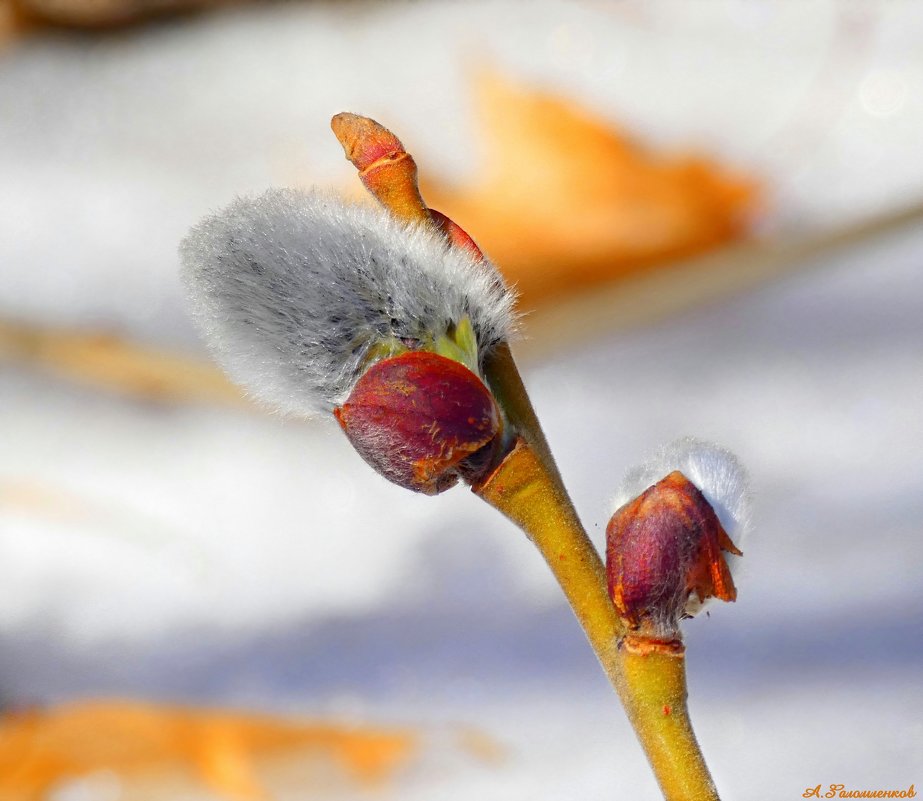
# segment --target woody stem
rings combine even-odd
[[[503,461],[483,482],[473,488],[475,493],[517,524],[530,537],[557,579],[613,688],[617,691],[667,801],[718,801],[717,791],[707,769],[688,716],[684,653],[681,646],[663,650],[635,648],[609,597],[603,564],[583,527],[567,493],[518,372],[508,345],[503,345],[487,358],[484,375],[511,425],[522,437]]]
[[[621,642],[617,658],[620,683],[619,692],[629,718],[640,740],[664,795],[668,801],[717,801],[718,795],[695,736],[688,712],[684,649],[680,646],[675,650],[636,650],[628,637]]]
[[[689,723],[686,702],[685,664],[681,653],[640,652],[627,645],[626,631],[609,597],[603,565],[583,527],[564,486],[508,345],[503,342],[485,358],[484,375],[511,429],[521,438],[486,479],[473,487],[474,492],[520,526],[537,547],[557,579],[606,674],[621,699],[667,801],[720,801]],[[396,136],[372,119],[344,113],[333,118],[332,128],[367,189],[395,217],[405,222],[426,224],[443,233],[452,244],[480,257],[478,246],[453,221],[427,208],[417,188],[416,165]]]

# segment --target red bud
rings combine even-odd
[[[399,139],[390,131],[372,119],[349,113],[340,113],[331,119],[331,126],[347,157],[358,169],[362,182],[375,198],[398,218],[407,221],[431,223],[431,218],[417,186],[417,167],[412,157],[407,153]]]
[[[346,402],[333,411],[349,440],[364,460],[385,477],[403,487],[428,494],[436,494],[453,486],[466,469],[466,460],[494,440],[500,428],[500,415],[492,395],[478,376],[461,363],[427,351],[414,351],[377,362],[360,378]]]
[[[469,234],[456,223],[444,214],[434,209],[430,209],[430,214],[434,222],[452,246],[462,249],[478,260],[484,260],[484,254]]]
[[[741,555],[724,530],[713,509],[697,487],[679,471],[675,471],[616,511],[607,526],[607,570],[609,593],[620,614],[632,630],[648,624],[658,636],[672,636],[693,592],[701,602],[710,597],[733,602],[736,598],[736,589],[722,551]]]

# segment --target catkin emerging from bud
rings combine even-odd
[[[732,452],[718,445],[691,437],[685,437],[662,447],[650,459],[627,472],[610,507],[614,511],[675,470],[681,472],[698,488],[715,512],[725,530],[737,545],[741,545],[749,532],[751,503],[747,470]]]
[[[714,597],[727,601],[736,600],[736,590],[728,561],[743,555],[737,546],[748,521],[747,476],[734,456],[715,446],[689,439],[668,446],[655,459],[630,473],[621,490],[607,528],[607,572],[610,597],[628,627],[654,639],[669,640],[679,637],[679,618],[694,614],[707,599]]]
[[[285,413],[305,415],[332,410],[346,399],[359,376],[378,352],[387,353],[389,347],[416,349],[451,331],[467,316],[476,337],[479,358],[494,345],[509,338],[514,328],[513,297],[492,265],[448,244],[436,231],[397,221],[380,208],[351,205],[316,191],[273,189],[256,198],[242,198],[196,225],[180,246],[184,280],[194,305],[194,313],[215,355],[231,376],[260,400]]]

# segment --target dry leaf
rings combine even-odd
[[[163,706],[127,701],[96,701],[9,713],[0,718],[0,801],[42,801],[51,790],[76,782],[94,782],[106,777],[120,786],[119,799],[169,797],[205,789],[230,799],[257,801],[268,798],[272,779],[296,766],[301,791],[310,791],[330,769],[359,784],[375,784],[390,777],[416,753],[415,735],[407,731],[349,727],[326,723],[300,724],[269,717],[223,711]]]
[[[436,183],[423,184],[425,200],[463,226],[522,292],[526,309],[538,304],[553,293],[615,278],[657,263],[709,249],[744,235],[756,198],[755,182],[698,156],[663,156],[634,142],[608,122],[598,119],[566,99],[522,89],[492,75],[478,80],[479,105],[487,153],[480,179],[468,186],[453,189]]]

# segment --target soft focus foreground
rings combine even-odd
[[[0,727],[0,798],[4,801],[31,801],[68,793],[91,798],[139,798],[171,794],[186,797],[206,792],[237,799],[263,799],[295,784],[320,797],[343,788],[372,790],[409,761],[415,749],[415,737],[408,731],[363,729],[345,725],[296,723],[237,713],[155,706],[128,702],[83,703],[64,705],[47,712],[35,709],[8,714]]]
[[[191,222],[236,194],[275,185],[347,184],[345,163],[326,125],[331,113],[352,107],[388,121],[441,180],[423,189],[519,279],[537,309],[566,308],[568,250],[597,252],[594,282],[664,262],[622,258],[624,217],[650,196],[646,238],[658,259],[684,253],[677,232],[710,246],[760,194],[767,242],[872,216],[913,201],[923,175],[917,136],[923,116],[923,68],[917,50],[923,19],[911,6],[801,7],[719,4],[695,17],[674,4],[614,7],[542,6],[525,20],[515,5],[452,5],[343,8],[321,5],[241,9],[97,39],[23,32],[0,45],[0,220],[0,399],[0,690],[9,710],[0,725],[0,757],[58,777],[41,790],[20,770],[19,797],[42,790],[54,798],[310,797],[472,798],[657,797],[653,781],[550,577],[518,533],[458,489],[437,500],[409,497],[367,471],[333,426],[281,422],[252,411],[209,369],[180,302],[175,245]],[[923,236],[911,227],[846,251],[804,258],[788,281],[616,337],[606,335],[550,359],[541,354],[568,330],[530,327],[530,390],[579,508],[601,544],[608,499],[626,469],[663,441],[689,433],[721,441],[749,463],[757,491],[756,527],[735,604],[687,625],[692,712],[717,781],[729,799],[793,798],[822,781],[872,788],[919,784],[921,595],[918,584],[923,364]],[[420,743],[366,788],[331,741],[363,747],[380,732]],[[613,152],[626,129],[635,135],[624,167],[598,165],[598,173],[641,184],[627,202],[604,182],[585,194],[593,212],[581,214],[579,181],[593,172],[579,154]],[[691,215],[689,202],[709,197],[652,165],[696,151],[715,193],[711,214]],[[89,696],[115,696],[251,710],[280,719],[172,706],[32,707]],[[252,744],[264,724],[295,738],[279,752]],[[555,134],[514,148],[516,131],[540,125],[543,113]],[[484,58],[493,77],[479,79],[485,120],[468,111]],[[154,732],[136,767],[124,761],[144,732]],[[458,745],[456,726],[474,726],[477,749]],[[222,736],[170,734],[191,721]],[[324,731],[331,739],[298,745],[297,732]],[[231,766],[224,785],[201,762]],[[670,287],[685,279],[669,266]]]

